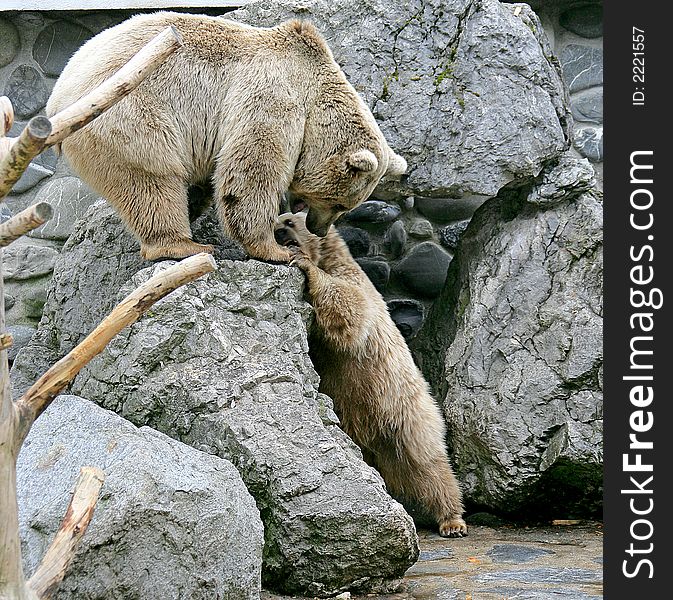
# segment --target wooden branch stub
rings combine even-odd
[[[14,120],[14,113],[12,104],[7,96],[0,96],[0,138],[6,135],[12,127]]]
[[[73,104],[51,117],[53,130],[46,143],[47,147],[58,143],[71,134],[84,126],[116,103],[138,86],[143,80],[157,68],[174,52],[183,44],[182,39],[178,31],[171,25],[159,34],[140,50],[118,71],[99,86]]]
[[[180,261],[155,275],[126,297],[86,338],[64,357],[51,367],[16,403],[21,415],[21,430],[17,438],[19,448],[34,421],[47,407],[54,397],[64,389],[87,363],[101,352],[113,337],[126,326],[132,324],[148,309],[156,302],[177,288],[196,279],[201,276],[216,269],[215,259],[209,254],[201,253]]]
[[[96,467],[83,467],[81,471],[75,486],[72,498],[60,527],[56,534],[52,543],[35,572],[28,582],[28,587],[32,589],[40,600],[48,599],[60,584],[93,515],[94,511],[105,476],[102,470]]]
[[[41,202],[27,208],[15,215],[5,222],[0,225],[0,248],[5,247],[20,237],[46,223],[53,215],[53,210],[50,204],[45,202]]]
[[[13,345],[13,338],[11,334],[7,333],[0,333],[0,351],[5,350],[9,348]]]
[[[46,141],[53,129],[50,120],[43,116],[37,116],[32,118],[12,145],[7,153],[0,157],[0,199],[5,197],[24,172],[33,158],[43,150]]]

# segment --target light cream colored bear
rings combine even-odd
[[[275,240],[286,246],[297,246],[293,263],[306,272],[308,296],[315,310],[315,325],[309,340],[311,356],[321,380],[320,391],[332,397],[343,429],[362,448],[364,459],[381,473],[392,495],[419,505],[438,522],[440,536],[459,537],[467,534],[467,526],[463,520],[462,495],[448,460],[445,444],[445,426],[440,411],[429,393],[427,384],[414,362],[405,340],[390,317],[384,300],[351,255],[346,245],[333,227],[324,239],[313,235],[306,228],[305,215],[288,213],[278,217]]]
[[[290,252],[274,243],[273,228],[282,194],[289,189],[309,204],[307,227],[316,235],[325,235],[332,221],[367,198],[384,175],[399,175],[406,170],[406,162],[391,150],[370,112],[337,65],[326,43],[310,23],[292,20],[273,28],[256,28],[215,17],[163,12],[136,16],[91,38],[69,61],[55,85],[46,110],[50,116],[73,103],[123,66],[140,48],[169,25],[176,27],[185,44],[128,96],[61,144],[64,153],[79,176],[113,205],[141,243],[141,253],[146,259],[179,258],[213,248],[192,242],[186,190],[189,184],[211,183],[221,222],[228,235],[241,242],[251,255],[264,260],[289,261]]]

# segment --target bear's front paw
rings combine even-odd
[[[467,524],[465,522],[462,518],[455,516],[450,519],[441,521],[439,524],[439,534],[443,537],[462,537],[467,536],[468,530]]]
[[[305,252],[302,248],[296,247],[290,247],[290,249],[292,256],[290,263],[291,266],[296,266],[301,269],[305,271],[314,266],[307,252]]]

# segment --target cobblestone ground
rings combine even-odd
[[[469,537],[458,539],[445,539],[428,530],[419,530],[421,554],[418,562],[407,571],[400,591],[390,595],[351,596],[347,593],[338,596],[339,600],[459,600],[595,600],[603,599],[602,572],[602,526],[598,523],[584,523],[580,525],[564,525],[544,527],[493,527],[471,525]],[[287,597],[264,592],[262,600],[291,600]]]

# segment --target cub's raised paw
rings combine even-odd
[[[463,537],[468,535],[468,529],[467,525],[463,519],[459,517],[454,517],[454,518],[440,522],[439,527],[439,534],[443,537]]]
[[[296,247],[291,247],[290,249],[292,256],[290,263],[290,265],[296,266],[301,269],[305,271],[312,267],[313,264],[308,254],[302,248]]]

